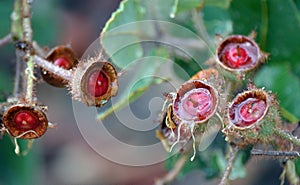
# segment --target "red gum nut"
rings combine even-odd
[[[260,50],[257,44],[249,38],[245,36],[239,35],[233,35],[224,40],[218,47],[217,50],[217,61],[221,66],[227,70],[232,71],[248,71],[255,68],[257,66],[258,66],[260,61],[262,57],[261,56]]]
[[[64,58],[65,57],[61,57],[54,60],[56,61],[52,62],[56,65],[65,69],[70,69],[71,68],[71,64],[69,63],[68,59]]]
[[[111,97],[116,95],[118,90],[118,78],[117,73],[113,65],[108,62],[101,60],[93,61],[87,63],[82,66],[79,66],[75,73],[75,77],[73,81],[73,87],[77,87],[78,80],[80,83],[80,89],[76,89],[76,88],[72,90],[74,95],[77,96],[79,91],[79,96],[83,102],[90,106],[95,106],[99,107],[105,104]]]
[[[217,108],[218,102],[218,98],[217,91],[211,86],[199,80],[191,80],[184,83],[179,89],[173,103],[173,111],[175,116],[180,120],[190,122],[192,121],[198,124],[205,122],[214,115]]]
[[[229,107],[228,115],[230,122],[230,124],[236,127],[241,128],[249,128],[255,126],[266,114],[268,110],[268,107],[267,96],[263,91],[257,90],[251,90],[253,91],[248,91],[238,94],[237,96]]]
[[[46,57],[46,60],[56,65],[65,69],[69,70],[76,66],[77,66],[78,62],[76,55],[71,48],[70,48],[66,46],[57,46],[50,51]],[[42,70],[42,76],[43,78],[47,83],[56,87],[64,87],[68,84],[67,83],[65,80],[58,76],[44,69],[40,69]]]
[[[97,97],[104,95],[108,90],[109,86],[109,80],[105,73],[104,73],[101,71],[93,71],[88,78],[87,88],[87,92],[92,96]]]
[[[26,139],[30,139],[37,138],[43,135],[46,131],[48,126],[48,122],[47,118],[43,112],[39,110],[34,108],[34,107],[22,105],[21,104],[19,105],[15,105],[11,107],[4,113],[3,118],[3,122],[4,126],[9,132],[13,137],[17,137]]]

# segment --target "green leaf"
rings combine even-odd
[[[179,56],[176,56],[174,59],[174,63],[173,67],[175,72],[177,76],[184,80],[187,80],[192,76],[202,69],[198,63],[192,59],[188,60],[187,59],[183,59]]]
[[[219,7],[213,6],[205,6],[203,9],[203,16],[204,22],[206,29],[210,36],[214,36],[217,34],[219,34],[224,36],[228,35],[233,31],[233,27],[230,15],[228,11],[223,9]]]
[[[300,35],[299,36],[300,30],[300,23],[299,12],[296,7],[296,6],[292,0],[282,1],[278,2],[269,0],[268,3],[269,15],[273,15],[269,19],[269,23],[267,43],[267,51],[271,53],[271,58],[272,62],[282,63],[282,61],[289,61],[292,65],[292,69],[295,74],[300,78],[300,65],[299,61],[300,55],[300,49],[299,45]]]
[[[239,152],[239,153],[236,158],[234,163],[233,168],[230,175],[230,179],[232,180],[240,178],[245,178],[247,174],[246,170],[244,166],[245,165],[244,158],[244,153]]]
[[[140,8],[137,0],[123,0],[120,5],[116,12],[113,13],[111,17],[106,24],[103,30],[101,36],[102,34],[101,42],[105,50],[110,56],[114,64],[121,68],[124,68],[132,62],[139,58],[143,55],[143,51],[140,42],[141,38],[140,37],[142,29],[137,26],[140,24],[135,24],[134,22],[142,20],[143,14],[141,8]],[[132,24],[126,24],[130,22]]]
[[[299,177],[300,175],[300,158],[297,158],[292,161],[296,164],[295,165],[296,171]]]
[[[231,5],[229,9],[229,11],[231,15],[233,23],[233,29],[235,34],[242,34],[246,35],[250,33],[253,30],[259,28],[259,27],[261,23],[261,11],[260,0],[242,0],[244,1],[236,0],[232,0]]]
[[[287,64],[289,63],[282,63],[280,66],[279,64],[273,65],[268,65],[263,67],[258,73],[255,78],[255,84],[261,87],[266,87],[266,89],[271,90],[278,95],[278,98],[281,106],[282,106],[290,112],[299,118],[300,118],[300,111],[299,106],[300,102],[300,98],[299,94],[300,90],[300,81],[298,77],[293,74],[290,65]]]
[[[25,156],[19,156],[14,153],[14,145],[11,141],[11,137],[5,135],[0,141],[0,148],[2,148],[0,155],[0,184],[20,184],[25,185],[38,184],[40,179],[38,177],[40,173],[39,170],[41,167],[42,161],[41,156],[38,151],[39,151],[38,146],[34,146],[34,148]],[[28,140],[19,139],[18,142],[23,152],[26,149]],[[33,178],[35,174],[37,176],[34,178]]]
[[[204,1],[206,7],[207,6],[213,6],[218,7],[224,9],[228,9],[230,5],[231,1],[232,0],[202,0],[200,1]]]
[[[177,177],[180,178],[184,177],[187,174],[192,171],[196,169],[202,169],[206,167],[206,165],[205,161],[203,161],[201,157],[197,156],[194,160],[195,161],[189,161],[189,159],[188,158],[184,166],[181,170]],[[181,156],[183,154],[177,154],[173,156],[168,158],[165,163],[165,165],[166,169],[171,170],[174,166],[174,165]]]
[[[234,33],[243,34],[249,34],[252,30],[256,30],[258,33],[258,41],[263,50],[265,50],[271,54],[270,62],[275,63],[280,63],[288,61],[292,67],[292,71],[300,78],[300,65],[299,61],[300,55],[300,49],[299,45],[300,35],[300,16],[295,3],[291,0],[284,1],[272,0],[242,0],[244,1],[237,0],[233,0],[231,4],[230,10],[233,21]]]
[[[179,0],[178,5],[178,12],[188,11],[189,10],[200,7],[202,5],[203,1],[204,0]]]

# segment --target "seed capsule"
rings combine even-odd
[[[66,46],[57,46],[50,51],[46,57],[46,60],[56,65],[65,69],[69,70],[75,67],[78,63],[78,61],[76,55],[72,49]],[[47,83],[56,87],[62,87],[66,86],[68,82],[65,81],[65,80],[58,76],[46,70],[41,68],[41,74],[43,78]]]
[[[247,91],[241,94],[240,94],[234,99],[232,103],[229,107],[229,115],[230,123],[235,126],[241,128],[250,127],[255,124],[259,122],[267,112],[268,111],[267,98],[267,94],[263,91]]]
[[[264,62],[268,55],[262,52],[261,52],[259,47],[258,46],[255,41],[254,42],[251,38],[241,35],[234,35],[227,38],[222,42],[220,44],[217,48],[216,54],[217,59],[217,63],[225,70],[238,73],[245,72],[255,69],[262,62]]]
[[[183,121],[197,123],[197,124],[205,122],[211,117],[213,116],[216,111],[218,103],[218,94],[216,90],[211,86],[199,80],[191,80],[184,83],[179,89],[173,103],[173,111],[176,118]]]
[[[72,93],[74,98],[79,100],[85,103],[89,106],[95,106],[99,107],[105,104],[111,97],[116,95],[118,90],[118,80],[117,73],[113,65],[106,61],[102,59],[91,59],[85,63],[81,63],[76,69],[74,73],[74,79],[70,82],[70,86],[72,89]]]
[[[275,96],[261,89],[256,88],[255,86],[251,85],[249,90],[243,92],[237,95],[229,105],[226,112],[225,121],[226,126],[223,130],[223,132],[226,136],[226,139],[242,148],[246,146],[251,145],[258,143],[274,144],[276,139],[274,132],[277,129],[282,127],[282,124],[279,113],[279,108],[278,103]]]
[[[46,132],[48,125],[48,121],[46,115],[40,110],[35,107],[25,105],[21,104],[11,106],[4,114],[3,117],[3,121],[4,127],[8,130],[9,134],[13,136],[14,137],[27,139],[31,139],[40,137]]]

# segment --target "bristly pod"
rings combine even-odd
[[[183,122],[192,122],[196,124],[200,124],[205,122],[214,115],[217,109],[219,100],[218,98],[218,94],[217,90],[206,82],[199,80],[189,80],[180,86],[179,90],[177,92],[172,105],[173,111],[175,118]]]
[[[41,110],[38,106],[34,106],[22,104],[17,104],[9,107],[4,113],[2,119],[4,128],[5,128],[10,135],[16,138],[31,139],[38,138],[45,134],[47,130],[48,125],[48,121],[46,116],[42,109]]]
[[[73,98],[83,102],[89,106],[95,106],[99,107],[107,103],[112,96],[116,96],[118,89],[118,75],[113,65],[102,58],[98,59],[90,58],[85,62],[81,62],[78,66],[74,72],[74,77],[69,83],[69,87],[71,88],[71,92],[73,96]]]
[[[262,63],[268,58],[268,54],[262,52],[257,44],[250,35],[249,37],[242,35],[233,35],[224,39],[217,47],[216,52],[215,60],[218,66],[221,68],[224,75],[234,79],[233,75],[239,79],[243,76],[254,70]]]
[[[241,93],[236,96],[229,105],[225,117],[225,122],[226,126],[223,130],[227,141],[234,143],[242,148],[249,145],[253,145],[258,143],[271,144],[275,144],[276,139],[274,134],[275,130],[281,127],[281,121],[279,113],[279,106],[275,96],[261,89],[256,88],[255,86],[251,85],[248,90]]]
[[[195,128],[201,127],[201,132],[205,130],[206,126],[205,124],[201,124],[206,122],[216,113],[218,105],[218,91],[212,86],[221,83],[218,82],[219,76],[217,71],[213,69],[206,69],[208,70],[203,70],[194,75],[190,80],[181,85],[176,93],[170,93],[167,97],[170,103],[165,113],[162,121],[160,130],[157,131],[157,136],[162,142],[166,149],[170,148],[170,150],[177,144],[181,145],[182,151],[184,146],[192,137],[195,145],[195,138],[194,136]],[[195,153],[195,147],[193,144],[194,148],[194,155]]]
[[[55,65],[67,70],[71,70],[73,68],[77,66],[78,62],[76,55],[72,49],[70,47],[61,45],[63,46],[58,46],[54,48],[47,54],[46,59],[47,60]],[[56,87],[65,87],[68,83],[66,80],[43,68],[41,68],[41,75],[42,77],[47,83]]]

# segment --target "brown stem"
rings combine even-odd
[[[22,0],[22,5],[21,3],[22,9],[21,7],[22,15],[21,13],[22,18],[23,36],[24,40],[28,43],[32,43],[32,36],[31,19],[31,0]]]
[[[33,41],[32,46],[35,52],[35,54],[39,55],[41,57],[45,57],[46,55],[46,53],[43,48],[40,47],[36,41]]]
[[[30,49],[25,49],[25,55],[23,58],[24,62],[26,62],[27,66],[25,70],[26,80],[26,91],[25,95],[26,101],[31,104],[34,100],[34,79],[35,81],[34,72],[34,66],[33,57],[31,51],[32,51],[30,47]],[[21,10],[22,30],[22,40],[24,41],[31,47],[32,43],[32,36],[31,17],[31,1],[29,0],[21,0],[21,7],[20,12]]]
[[[69,70],[64,69],[40,57],[36,55],[34,57],[34,62],[39,66],[52,73],[53,73],[58,76],[62,78],[67,81],[71,81],[73,76],[73,72]]]
[[[1,47],[11,42],[12,42],[12,38],[11,34],[9,34],[4,37],[0,39],[0,47]]]
[[[268,151],[256,149],[252,149],[251,151],[251,155],[261,156],[272,157],[300,157],[300,152],[296,151],[274,151],[268,150]]]
[[[188,158],[188,156],[186,155],[182,155],[176,162],[172,170],[169,171],[164,177],[160,178],[155,181],[155,185],[163,185],[173,181],[179,173],[183,167],[186,162]]]
[[[274,129],[274,132],[275,134],[283,139],[284,139],[299,147],[300,147],[300,139],[299,139],[291,134],[285,131],[278,129]]]
[[[234,162],[239,150],[237,146],[233,146],[235,147],[231,147],[229,153],[230,151],[229,155],[230,154],[227,162],[227,166],[224,173],[222,178],[219,184],[220,185],[227,185],[229,178],[231,172],[234,164]]]

